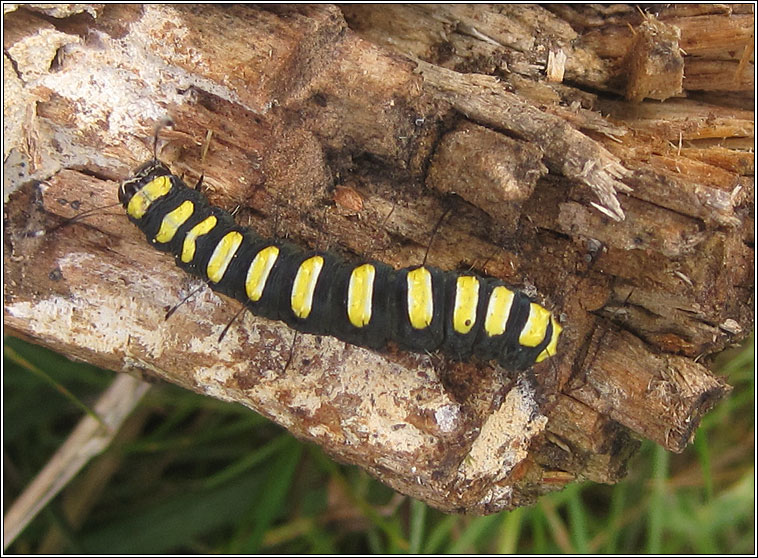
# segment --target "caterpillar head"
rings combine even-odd
[[[126,207],[135,194],[156,178],[162,176],[171,175],[171,172],[165,164],[156,159],[151,159],[139,167],[132,176],[122,182],[119,188],[118,197],[123,206]]]

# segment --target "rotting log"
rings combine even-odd
[[[612,483],[622,478],[639,437],[651,439],[673,452],[685,449],[702,417],[730,388],[704,366],[709,356],[741,340],[753,327],[753,211],[752,14],[743,6],[667,6],[650,15],[628,6],[306,6],[69,5],[60,7],[17,7],[5,14],[5,138],[4,322],[6,331],[107,369],[152,375],[211,396],[247,405],[346,462],[358,464],[392,487],[446,511],[485,513],[532,503],[536,497],[580,478]],[[473,268],[525,289],[560,314],[565,330],[557,356],[516,377],[488,365],[390,350],[375,352],[320,336],[294,335],[286,326],[247,314],[217,341],[238,305],[204,288],[167,321],[164,313],[199,285],[152,248],[116,208],[67,226],[55,226],[81,212],[115,202],[118,183],[151,154],[154,125],[168,114],[175,124],[161,133],[160,157],[191,181],[204,172],[207,194],[215,205],[238,210],[236,219],[268,236],[284,235],[306,247],[334,250],[346,258],[375,258],[400,268],[426,261],[443,269]],[[666,48],[654,50],[659,35]]]

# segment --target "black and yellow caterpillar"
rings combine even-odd
[[[265,239],[248,228],[237,225],[229,213],[211,205],[202,193],[189,187],[159,160],[150,160],[120,185],[119,198],[129,217],[157,249],[174,254],[179,267],[208,281],[212,289],[243,302],[256,315],[282,321],[298,331],[333,336],[353,344],[378,349],[392,341],[405,350],[426,352],[440,349],[455,358],[495,360],[508,369],[522,370],[555,354],[561,327],[551,313],[519,291],[508,288],[503,282],[471,273],[448,272],[424,265],[396,270],[380,262],[349,263],[328,252],[305,251],[285,241]]]

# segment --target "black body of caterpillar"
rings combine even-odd
[[[174,254],[180,267],[207,280],[212,288],[246,304],[254,314],[283,322],[298,331],[333,336],[356,345],[379,349],[391,340],[404,349],[417,352],[441,350],[458,359],[478,358],[497,361],[507,369],[522,370],[554,354],[561,327],[551,313],[519,291],[510,289],[501,281],[472,274],[445,271],[429,266],[417,266],[396,270],[379,262],[349,263],[328,252],[305,251],[285,241],[264,239],[252,230],[238,225],[226,211],[211,205],[202,193],[189,187],[160,161],[151,160],[140,167],[119,189],[119,198],[129,217],[145,234],[147,239],[155,248]]]

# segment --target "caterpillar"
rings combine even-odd
[[[445,271],[425,265],[397,269],[376,260],[349,264],[330,252],[306,251],[286,241],[265,239],[249,228],[238,225],[227,211],[211,205],[205,196],[172,173],[164,163],[155,158],[143,164],[120,185],[118,197],[127,214],[156,249],[173,254],[179,267],[207,281],[212,289],[240,301],[256,315],[283,322],[300,332],[333,336],[349,343],[378,350],[391,341],[402,349],[414,352],[442,351],[456,359],[465,360],[475,357],[486,361],[495,360],[507,369],[523,370],[555,354],[561,327],[552,313],[518,290],[509,288],[502,281],[468,272]]]

